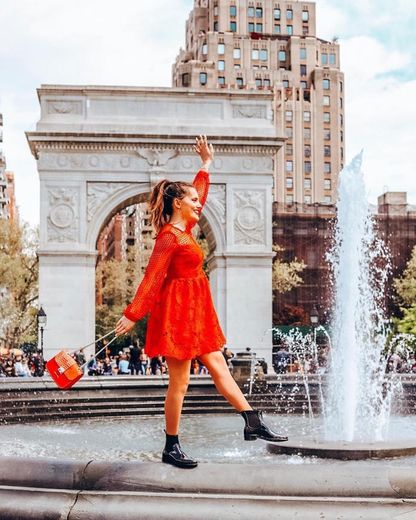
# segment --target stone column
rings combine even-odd
[[[47,325],[44,331],[44,358],[47,360],[64,348],[70,350],[78,348],[94,340],[95,326],[95,267],[96,257],[95,253],[41,253],[39,255],[39,285],[40,289],[39,300],[47,315]]]

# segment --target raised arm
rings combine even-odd
[[[208,194],[210,181],[208,171],[211,163],[214,157],[214,150],[212,144],[208,143],[206,136],[199,136],[196,140],[195,150],[200,157],[203,163],[201,168],[194,179],[193,184],[197,190],[200,202],[202,206],[205,204]]]
[[[145,273],[145,275],[137,290],[134,298],[131,304],[126,307],[123,314],[129,320],[134,321],[138,321],[150,311],[161,288],[167,273],[168,268],[173,254],[177,246],[176,237],[171,233],[165,232],[157,239]]]

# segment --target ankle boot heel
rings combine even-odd
[[[244,431],[244,440],[247,441],[253,441],[257,439],[257,435],[252,433],[247,432],[249,431]]]

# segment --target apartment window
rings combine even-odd
[[[225,45],[223,43],[219,43],[217,47],[217,51],[219,55],[223,55],[225,51]]]
[[[248,32],[250,33],[254,32],[255,27],[254,23],[250,22],[248,25]]]
[[[277,8],[275,8],[274,11],[274,19],[276,20],[280,20],[281,14],[281,10]]]
[[[262,18],[263,16],[263,9],[261,7],[257,7],[255,10],[255,14],[257,18]]]
[[[304,111],[303,114],[303,121],[306,122],[310,122],[311,120],[311,112],[309,111]]]
[[[214,32],[218,32],[218,21],[215,21],[213,25],[213,30]]]
[[[286,160],[286,164],[285,166],[286,172],[292,172],[293,170],[293,161],[291,160]]]
[[[256,32],[261,33],[263,32],[263,24],[261,23],[256,23]]]
[[[343,131],[340,131],[340,141],[343,142]]]
[[[285,198],[286,205],[287,204],[292,205],[294,201],[293,195],[291,194],[287,194]]]
[[[302,89],[306,89],[308,88],[307,81],[302,80],[300,83],[300,85]]]
[[[217,64],[217,69],[220,71],[224,71],[225,69],[225,61],[223,60],[219,60]]]
[[[330,88],[330,80],[328,79],[323,79],[323,89],[325,90],[329,90]]]
[[[207,81],[207,73],[203,72],[200,72],[199,77],[200,85],[206,85]]]
[[[293,137],[293,128],[291,127],[286,127],[285,134],[286,132],[286,137],[290,139]]]
[[[286,143],[285,149],[286,155],[293,155],[293,145],[290,143]]]
[[[289,88],[289,80],[283,80],[283,87],[285,88]]]
[[[252,60],[258,60],[259,58],[259,50],[257,49],[252,49]]]
[[[202,46],[202,54],[205,55],[208,53],[208,46],[205,42]]]
[[[343,92],[343,83],[341,80],[339,83],[340,92]]]
[[[328,112],[324,112],[323,115],[323,119],[324,123],[330,123],[330,113]]]
[[[286,51],[282,50],[280,50],[278,54],[279,61],[286,61]]]
[[[230,24],[230,32],[234,32],[233,33],[237,32],[237,23],[235,21],[231,21]]]
[[[328,173],[327,174],[331,173],[331,163],[329,162],[325,162],[324,165],[324,173]]]
[[[304,180],[304,188],[307,189],[311,189],[312,183],[311,179],[309,178],[305,179]]]
[[[326,204],[330,204],[332,203],[332,199],[331,196],[325,196],[324,199],[324,203]]]
[[[232,17],[236,17],[237,13],[237,7],[235,6],[230,6],[230,16]]]
[[[304,153],[305,157],[311,157],[311,145],[307,144],[305,145],[304,146]]]
[[[234,69],[240,69],[241,68],[240,64],[234,64]]]
[[[327,190],[331,190],[331,180],[329,179],[325,179],[324,182],[324,189]]]
[[[260,60],[265,61],[268,59],[268,50],[266,49],[261,49],[260,52]]]
[[[276,34],[280,34],[281,32],[281,28],[280,24],[275,24],[274,27],[274,33]]]
[[[234,48],[233,51],[233,58],[236,59],[240,59],[241,57],[241,49],[239,48]]]
[[[303,36],[307,36],[309,32],[309,30],[308,26],[303,26],[302,29],[302,34]]]
[[[243,78],[239,77],[237,79],[236,77],[236,82],[237,86],[241,88],[242,86],[243,88],[244,84]]]
[[[324,97],[323,95],[323,106],[330,106],[330,96],[325,95]]]
[[[309,12],[307,10],[303,10],[302,13],[302,21],[306,22],[309,21]]]
[[[329,58],[329,64],[331,65],[335,65],[336,63],[336,55],[334,53],[330,53]]]
[[[340,155],[342,161],[344,157],[344,151],[342,147],[340,149]]]
[[[343,100],[344,99],[340,98],[340,107],[342,110],[343,106]]]
[[[300,75],[302,76],[306,76],[307,74],[307,66],[303,64],[301,64],[300,67]]]
[[[330,145],[324,145],[324,156],[326,157],[330,157],[331,155],[331,149]]]
[[[218,79],[218,84],[220,85],[224,85],[225,83],[225,77],[223,76],[219,76]]]
[[[262,79],[260,78],[256,78],[255,81],[256,87],[262,87]]]
[[[286,188],[291,189],[293,188],[293,178],[291,177],[287,177],[286,180]]]
[[[304,161],[304,170],[305,174],[310,174],[312,170],[311,167],[311,162],[309,161]]]
[[[263,70],[268,70],[268,69],[267,65],[262,65],[261,68]]]
[[[269,89],[271,85],[270,79],[264,79],[263,84],[264,88]]]
[[[218,16],[218,5],[214,5],[214,16]]]
[[[306,59],[307,57],[307,53],[306,48],[302,47],[300,49],[300,59]]]
[[[340,126],[343,126],[343,116],[344,115],[340,114]]]
[[[330,129],[324,129],[323,134],[324,141],[325,140],[330,140],[331,138],[331,133]]]
[[[287,25],[286,32],[289,35],[293,35],[293,26],[291,25]]]
[[[311,139],[311,128],[307,127],[305,127],[304,130],[304,139]]]
[[[248,13],[247,11],[248,17],[254,17],[255,13],[255,11],[254,7],[248,7]]]
[[[285,113],[285,121],[288,122],[292,122],[293,118],[293,112],[290,110],[286,110]]]
[[[328,64],[328,54],[326,53],[322,53],[321,56],[321,64],[324,66]]]
[[[191,77],[190,73],[185,73],[183,74],[182,75],[182,85],[183,87],[187,87],[190,86],[191,81]]]
[[[293,18],[293,10],[291,9],[287,9],[286,12],[286,19],[288,20],[292,20]]]
[[[307,204],[311,204],[311,196],[309,195],[305,195],[304,198],[304,203]]]

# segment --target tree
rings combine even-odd
[[[399,333],[408,334],[412,334],[416,336],[416,303],[410,307],[402,309],[403,311],[403,317],[397,321],[397,329]]]
[[[0,343],[9,348],[18,348],[22,342],[37,342],[38,259],[36,253],[38,245],[38,233],[26,224],[22,226],[7,220],[0,219]]]
[[[394,286],[402,304],[406,307],[411,306],[416,303],[416,245],[413,249],[411,257],[407,264],[405,269],[401,277],[394,280]]]
[[[416,245],[413,249],[412,254],[401,277],[394,280],[393,283],[400,301],[402,304],[401,310],[403,314],[402,318],[394,319],[394,330],[403,334],[407,334],[416,335]]]
[[[281,259],[281,255],[285,249],[280,246],[274,244],[273,249],[276,253],[276,257],[273,263],[272,280],[272,288],[278,292],[283,293],[287,292],[303,283],[302,278],[298,275],[305,269],[306,265],[303,261],[296,260],[296,258],[290,262],[285,262]]]

